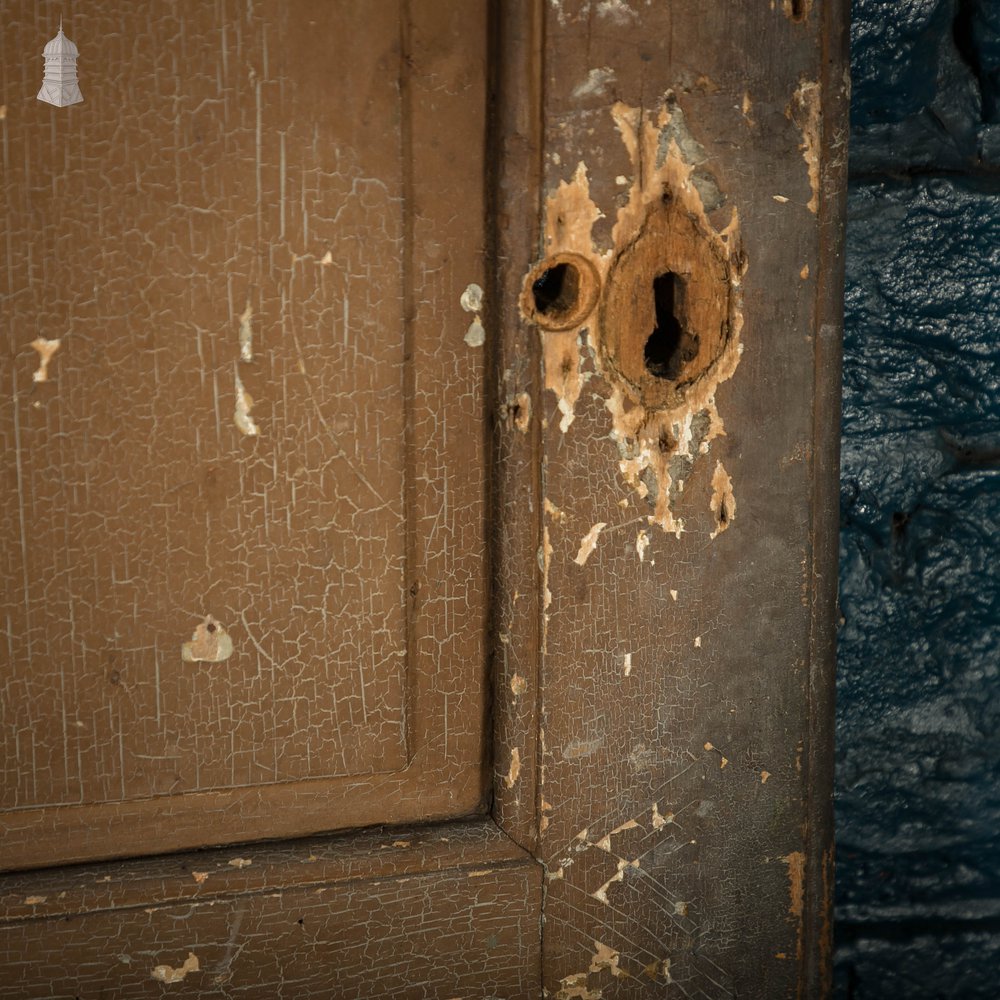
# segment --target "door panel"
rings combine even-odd
[[[426,1000],[454,997],[526,999],[539,995],[541,869],[497,830],[479,823],[448,826],[446,835],[425,828],[342,836],[321,840],[104,865],[97,869],[30,872],[6,881],[1,898],[0,998],[127,999],[175,994],[186,997],[318,997],[351,1000],[361,997],[402,997]]]
[[[11,299],[0,430],[13,463],[4,468],[7,731],[3,863],[0,885],[0,983],[15,995],[130,996],[171,987],[192,996],[232,992],[342,996],[573,998],[822,996],[828,984],[832,687],[846,14],[842,0],[748,4],[518,1],[155,5],[143,18],[111,0],[94,5],[100,32],[77,31],[85,103],[57,111],[32,103],[36,80],[23,62],[49,8],[23,0],[9,35],[5,161]],[[158,185],[136,201],[133,137],[159,140]],[[64,696],[63,681],[104,730],[63,735],[79,706]],[[423,823],[241,847],[341,827]],[[95,205],[117,216],[128,258],[102,229]],[[164,789],[166,724],[182,784]],[[120,67],[84,76],[84,51]],[[486,674],[491,684],[490,745],[484,740]],[[89,746],[93,767],[73,762],[69,746]],[[80,153],[103,127],[103,158]],[[68,804],[83,774],[92,799]],[[108,280],[79,291],[90,266]],[[194,220],[211,195],[221,210]],[[64,237],[56,208],[78,228]],[[51,268],[66,259],[68,285]]]
[[[60,109],[35,100],[39,53],[53,28],[32,1],[5,6],[6,148],[17,152],[4,171],[8,257],[4,319],[7,347],[0,433],[6,455],[0,539],[8,663],[0,729],[8,865],[83,859],[468,811],[481,798],[485,596],[482,307],[472,286],[483,287],[486,9],[462,13],[443,3],[328,4],[133,4],[104,0],[81,6],[74,22],[84,103]]]

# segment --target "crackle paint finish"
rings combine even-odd
[[[8,660],[0,711],[4,875],[0,880],[0,997],[208,995],[621,1000],[642,997],[819,997],[826,983],[832,518],[844,83],[841,4],[775,0],[647,5],[630,0],[397,1],[374,5],[236,0],[191,5],[103,0],[65,15],[88,66],[83,104],[57,110],[34,100],[35,71],[15,58],[45,27],[47,2],[10,4],[0,122],[8,219],[0,441],[12,459],[0,484],[1,646]]]

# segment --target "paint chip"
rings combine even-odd
[[[464,338],[465,343],[471,347],[479,347],[483,345],[485,341],[485,330],[478,316],[477,316],[470,325]]]
[[[736,500],[733,490],[731,478],[725,469],[721,461],[717,461],[712,480],[713,493],[709,505],[712,512],[716,519],[716,527],[709,536],[713,539],[730,527],[736,516]]]
[[[234,414],[234,421],[239,430],[244,434],[250,436],[259,435],[260,431],[258,426],[250,415],[253,404],[253,399],[245,389],[238,373],[235,373],[235,382],[236,406]]]
[[[507,774],[504,778],[505,785],[509,789],[513,788],[519,776],[521,765],[519,748],[513,748],[511,756],[511,763]]]
[[[34,382],[39,383],[48,381],[48,373],[49,363],[61,344],[61,339],[54,339],[50,340],[43,337],[39,337],[32,341],[31,346],[39,355],[39,366],[32,376]]]
[[[223,662],[233,653],[233,643],[227,632],[213,616],[209,615],[194,630],[191,641],[183,643],[181,653],[183,660],[187,662]]]
[[[579,99],[587,97],[602,97],[606,95],[608,90],[616,81],[615,72],[609,67],[605,67],[590,69],[587,78],[574,89],[571,95],[572,99]]]
[[[181,966],[174,968],[168,965],[158,965],[151,970],[151,978],[157,981],[169,984],[183,981],[189,973],[201,971],[198,957],[193,953],[189,952],[186,960]]]
[[[252,323],[253,311],[250,302],[248,301],[244,311],[239,318],[239,330],[238,337],[240,349],[240,357],[242,361],[249,362],[253,360],[253,351],[252,342],[253,336]]]
[[[644,560],[646,551],[650,541],[650,537],[648,532],[644,530],[640,530],[637,535],[636,542],[636,550],[642,563]]]
[[[463,292],[460,299],[460,305],[465,312],[477,313],[482,310],[484,293],[482,287],[475,283],[470,283]]]
[[[526,679],[515,673],[512,678],[510,684],[510,688],[515,698],[520,696],[526,693],[528,685]]]
[[[229,860],[228,865],[231,867],[238,869],[242,869],[252,865],[252,860],[247,858],[238,857]]]
[[[592,526],[590,530],[581,541],[580,547],[574,561],[578,565],[583,566],[595,549],[601,532],[607,526],[605,522],[598,522]]]
[[[630,676],[632,668],[632,654],[627,652],[624,656],[623,669],[624,676]]]

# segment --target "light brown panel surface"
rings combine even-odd
[[[522,329],[542,340],[545,392],[532,408],[542,421],[539,557],[542,567],[541,740],[537,768],[541,831],[538,853],[548,869],[544,919],[545,987],[559,999],[675,996],[696,998],[820,996],[828,982],[833,601],[836,566],[836,451],[841,227],[846,106],[846,5],[827,3],[544,3],[542,254],[573,255],[601,281],[600,305],[573,329]],[[617,331],[615,350],[636,352],[617,371],[643,371],[645,342],[653,332],[653,277],[667,270],[690,283],[705,256],[719,263],[734,300],[724,327],[689,330],[712,358],[693,350],[675,380],[680,393],[636,391],[605,365],[607,304],[632,301],[641,330]],[[708,322],[716,313],[679,310],[681,325]],[[676,241],[643,237],[677,223]],[[500,793],[511,810],[516,786]]]
[[[128,998],[163,995],[345,998],[399,998],[498,997],[529,1000],[538,997],[541,870],[488,825],[462,824],[431,831],[405,829],[272,847],[208,853],[50,873],[32,873],[5,880],[0,937],[0,998]]]
[[[85,4],[65,10],[65,31],[79,47],[83,104],[61,110],[36,101],[41,49],[57,25],[47,6],[26,2],[5,6],[4,184],[7,230],[0,442],[9,460],[0,479],[5,680],[0,719],[6,835],[3,862],[12,867],[461,813],[480,800],[485,602],[482,346],[466,336],[474,316],[459,302],[467,286],[483,279],[483,151],[487,39],[484,7],[462,12],[440,1],[367,5],[319,3]],[[207,616],[231,638],[233,653],[217,662],[184,662],[180,650]],[[60,342],[42,373],[36,338]],[[199,644],[212,654],[219,630]]]

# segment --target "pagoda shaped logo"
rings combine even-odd
[[[44,46],[44,78],[37,99],[59,107],[63,107],[82,102],[83,98],[78,84],[76,65],[79,53],[75,44],[64,35],[61,21],[57,35]]]

